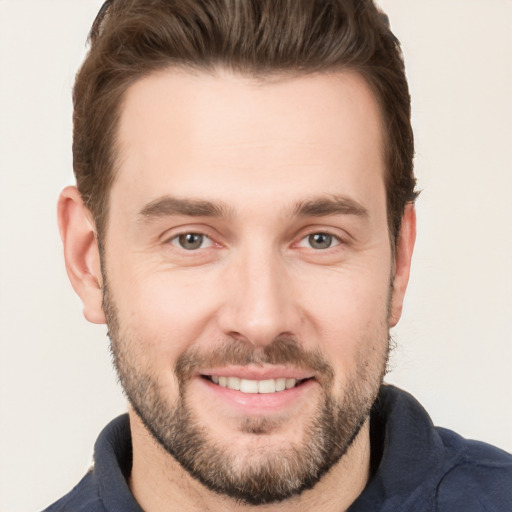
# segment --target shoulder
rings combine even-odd
[[[107,512],[98,496],[91,469],[84,477],[70,492],[42,512]]]
[[[443,512],[462,510],[466,512],[486,512],[512,510],[512,456],[506,452],[483,442],[467,440],[451,431],[439,427],[438,432],[446,447],[451,463],[438,485],[436,491],[437,495],[438,511]]]
[[[127,480],[131,470],[132,458],[132,452],[130,428],[128,415],[125,414],[111,421],[100,434],[95,444],[93,465],[85,476],[73,490],[48,508],[43,512],[142,512],[130,491]]]
[[[409,394],[392,386],[385,386],[381,391],[372,419],[376,431],[381,433],[380,464],[361,501],[363,506],[352,510],[387,510],[443,512],[497,512],[512,511],[512,455],[486,443],[468,440],[450,430],[434,426],[428,414],[418,402]],[[375,503],[386,504],[379,509]],[[379,437],[375,436],[375,440],[379,443]]]

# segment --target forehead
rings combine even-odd
[[[219,195],[220,199],[234,202],[255,201],[255,193],[281,188],[283,199],[300,200],[302,195],[327,193],[353,195],[360,202],[382,190],[384,169],[382,126],[378,103],[364,79],[353,72],[327,73],[259,80],[221,70],[211,74],[171,69],[156,73],[141,79],[129,88],[123,102],[118,135],[120,169],[112,188],[126,198],[133,194],[133,201],[148,202],[168,192],[178,196],[196,195],[201,198]]]

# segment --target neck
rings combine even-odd
[[[190,512],[200,510],[206,512],[256,512],[256,510],[264,512],[303,512],[321,510],[325,512],[338,512],[347,510],[364,488],[369,477],[370,463],[369,419],[367,420],[347,452],[337,464],[329,470],[313,488],[305,491],[300,495],[275,504],[257,506],[242,504],[228,497],[221,496],[209,490],[189,475],[154,439],[134,412],[130,409],[130,418],[133,448],[133,463],[130,481],[130,488],[139,505],[147,512],[168,512],[175,510]]]

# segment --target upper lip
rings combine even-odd
[[[298,380],[302,380],[314,377],[313,372],[296,368],[281,366],[270,366],[266,367],[250,366],[227,366],[229,367],[208,368],[199,372],[200,375],[208,376],[231,377],[237,377],[241,379],[252,380],[265,380],[283,378],[292,378]]]

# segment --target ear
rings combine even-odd
[[[392,296],[389,319],[389,323],[390,327],[394,327],[398,322],[401,316],[402,312],[404,298],[409,278],[412,257],[416,236],[416,216],[415,209],[413,204],[407,204],[403,216],[397,244],[394,265]]]
[[[76,187],[67,187],[61,193],[58,203],[58,220],[60,232],[63,243],[66,268],[68,276],[75,291],[81,297],[85,319],[93,323],[105,323],[105,318],[102,307],[102,284],[100,258],[95,226],[91,213],[82,200],[81,196]]]

